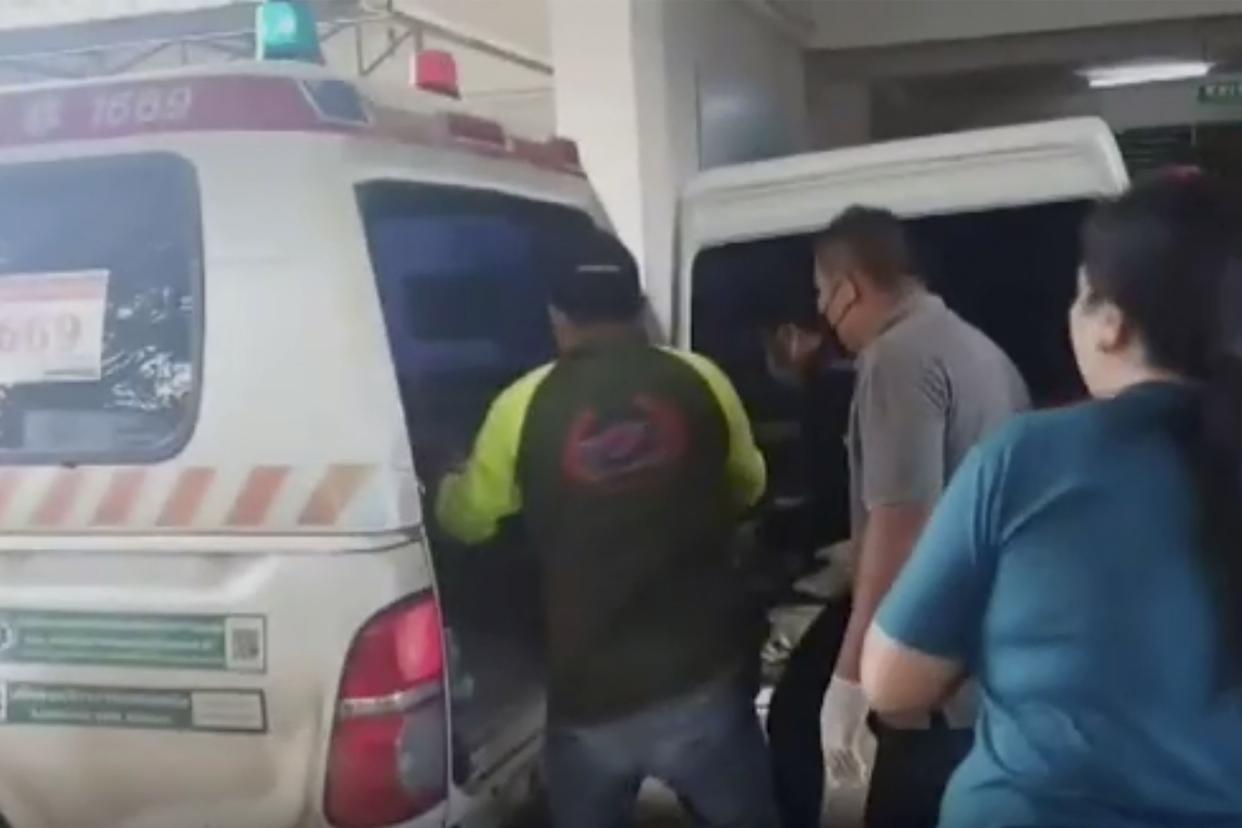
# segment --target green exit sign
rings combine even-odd
[[[1237,80],[1225,80],[1208,82],[1200,85],[1198,97],[1200,102],[1208,104],[1242,105],[1242,79]]]

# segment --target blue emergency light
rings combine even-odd
[[[287,60],[322,63],[323,57],[315,17],[309,5],[301,0],[265,0],[257,7],[255,28],[256,56],[259,60]]]

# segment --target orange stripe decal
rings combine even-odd
[[[372,467],[363,465],[342,465],[330,466],[313,491],[299,519],[300,524],[310,526],[330,526],[336,523],[342,513],[349,505],[372,472]]]
[[[261,525],[265,520],[283,485],[290,472],[289,467],[279,466],[261,466],[253,469],[249,474],[227,520],[228,525],[238,527],[253,527]]]
[[[190,467],[181,472],[157,520],[157,525],[161,527],[184,527],[193,523],[204,499],[214,480],[216,474],[214,469],[199,467]]]
[[[73,509],[86,474],[76,469],[68,469],[57,473],[31,519],[34,525],[52,527],[61,525]]]
[[[97,526],[122,526],[128,522],[141,490],[145,477],[145,471],[140,469],[128,469],[115,473],[112,477],[94,517],[93,524]]]
[[[0,472],[0,517],[5,516],[20,485],[24,478],[22,472],[12,469],[5,469]]]

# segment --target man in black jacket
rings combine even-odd
[[[637,324],[644,303],[634,262],[618,242],[600,234],[568,270],[551,278],[551,313],[561,357],[510,386],[492,405],[467,468],[442,484],[436,509],[443,528],[463,542],[480,543],[494,536],[502,519],[522,514],[542,566],[550,672],[548,767],[552,813],[558,828],[613,828],[629,824],[643,778],[654,777],[670,785],[704,825],[734,828],[776,828],[766,752],[747,678],[760,631],[757,614],[730,550],[738,519],[764,493],[766,470],[738,396],[724,373],[703,358],[648,345]]]

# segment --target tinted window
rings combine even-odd
[[[1010,355],[1025,377],[1038,403],[1055,403],[1079,397],[1083,391],[1069,343],[1067,316],[1077,285],[1079,229],[1089,206],[1084,202],[1069,202],[918,218],[906,222],[922,277],[960,314],[990,336]],[[693,270],[693,346],[718,359],[730,372],[761,418],[784,393],[771,382],[761,346],[760,328],[771,320],[816,315],[810,237],[785,238],[733,244],[701,252]]]
[[[166,458],[181,448],[190,433],[194,412],[201,319],[202,249],[198,194],[194,170],[183,158],[151,154],[0,167],[0,462],[143,462]]]
[[[811,237],[792,236],[727,245],[702,251],[694,262],[692,295],[693,347],[717,360],[733,378],[753,418],[769,464],[771,493],[807,498],[804,508],[776,510],[764,524],[763,538],[778,549],[810,547],[840,539],[848,532],[847,459],[842,440],[847,424],[853,377],[838,364],[820,371],[805,386],[795,389],[774,380],[763,345],[763,331],[781,320],[817,318]],[[1087,208],[1083,203],[1064,203],[919,218],[906,223],[924,278],[954,309],[994,339],[1011,356],[1025,376],[1038,403],[1053,404],[1078,398],[1083,392],[1069,344],[1067,312],[1075,292],[1078,261],[1078,229]]]
[[[516,378],[554,357],[554,345],[547,313],[547,282],[553,268],[567,266],[558,255],[568,234],[598,232],[588,216],[571,208],[488,192],[403,183],[383,182],[362,186],[360,196],[370,252],[415,448],[428,443],[468,444],[494,396]]]
[[[1036,404],[1054,404],[1080,398],[1084,392],[1070,345],[1067,315],[1077,290],[1080,227],[1090,206],[1085,202],[1069,202],[923,218],[908,223],[924,279],[957,312],[981,329],[1008,353],[1025,377]]]

